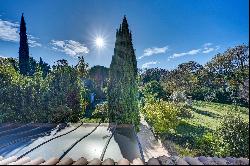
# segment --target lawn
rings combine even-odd
[[[190,118],[183,118],[177,128],[172,132],[167,134],[165,133],[163,137],[165,143],[169,148],[169,144],[173,144],[175,151],[172,153],[177,153],[180,155],[187,156],[187,155],[191,156],[202,155],[197,150],[195,140],[203,135],[204,133],[215,130],[219,126],[222,121],[223,117],[230,111],[236,111],[234,105],[223,104],[210,102],[198,101],[194,101],[191,111],[193,116]],[[239,111],[244,121],[249,121],[249,109],[244,107],[237,107],[237,111]]]

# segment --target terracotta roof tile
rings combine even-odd
[[[207,157],[201,156],[203,157],[198,157],[199,160],[205,165],[217,165],[215,161],[214,162],[213,158],[209,157]],[[201,160],[201,158],[202,158],[202,159]]]
[[[185,157],[184,159],[188,164],[193,165],[205,165],[197,159],[190,157]]]
[[[8,165],[10,163],[17,161],[17,157],[16,156],[12,156],[10,157],[5,159],[1,161],[0,160],[0,165]]]
[[[59,161],[59,159],[55,157],[53,157],[51,158],[45,162],[40,165],[54,165],[58,163]]]
[[[161,156],[157,158],[159,161],[161,165],[174,165],[175,164],[173,160],[172,159],[172,158],[165,156]]]
[[[152,158],[148,160],[147,165],[160,165],[159,159],[158,161],[156,158]]]
[[[37,158],[33,160],[32,160],[29,162],[24,165],[38,165],[45,162],[45,161],[42,157],[38,157],[40,158]]]
[[[227,165],[230,163],[228,161],[222,158],[214,157],[213,156],[213,161],[218,165]]]
[[[137,158],[132,161],[132,165],[144,165],[143,161],[139,158]]]
[[[66,157],[63,159],[58,163],[55,165],[72,165],[73,164],[73,160],[71,158],[67,157]]]
[[[88,165],[101,165],[101,163],[100,159],[95,158],[89,162]]]
[[[128,160],[123,158],[124,159],[120,159],[117,163],[119,165],[129,165],[130,163]]]
[[[102,163],[102,165],[115,165],[115,163],[113,159],[107,158],[109,159],[105,159]]]
[[[177,156],[174,156],[172,157],[176,165],[189,165],[186,161],[181,158]]]
[[[32,160],[28,157],[24,157],[14,162],[12,162],[8,165],[23,165],[31,161]]]
[[[73,165],[87,165],[88,163],[87,159],[83,157],[79,158],[75,163],[74,161]]]
[[[37,158],[32,160],[28,157],[24,157],[18,160],[16,156],[13,156],[5,159],[3,157],[1,158],[0,165],[40,165],[93,165],[130,165],[128,164],[135,165],[144,165],[143,161],[139,158],[134,159],[131,164],[127,159],[121,159],[117,162],[110,158],[106,159],[102,162],[101,163],[100,159],[94,158],[93,160],[89,161],[83,157],[82,157],[75,161],[71,158],[67,157],[63,158],[60,162],[58,158],[54,157],[46,161],[43,158],[39,157]],[[160,156],[162,157],[154,158],[150,158],[145,164],[146,165],[234,165],[249,165],[249,159],[245,158],[236,158],[228,157],[224,158],[212,157],[207,157],[203,156],[192,158],[194,157],[187,157],[181,158],[177,156],[165,157],[167,156]]]

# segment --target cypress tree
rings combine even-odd
[[[125,15],[123,21],[116,33],[116,39],[114,51],[114,55],[112,57],[112,61],[110,67],[109,79],[108,92],[108,102],[109,114],[110,122],[114,122],[132,124],[138,125],[139,121],[139,116],[137,96],[138,92],[137,81],[136,82],[137,76],[137,63],[135,54],[132,42],[132,36],[131,31],[129,31],[127,20]]]
[[[26,25],[23,14],[22,14],[20,26],[20,31],[19,36],[20,34],[20,39],[19,56],[19,65],[20,73],[24,75],[28,75],[29,73],[30,68],[29,63],[29,52],[28,41],[26,31]]]

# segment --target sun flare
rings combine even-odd
[[[105,46],[105,42],[103,38],[102,37],[98,37],[95,39],[95,43],[98,48],[103,48]]]

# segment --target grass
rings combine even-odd
[[[182,118],[180,123],[177,128],[173,132],[169,133],[164,133],[161,137],[165,140],[171,140],[178,154],[182,156],[188,156],[186,155],[193,156],[200,155],[196,148],[196,144],[195,139],[202,137],[203,134],[207,132],[212,131],[219,127],[222,121],[224,116],[228,113],[228,111],[238,111],[244,120],[249,122],[249,109],[245,107],[237,107],[237,110],[236,110],[234,105],[223,104],[211,102],[198,101],[194,101],[191,111],[192,115],[192,118]]]

